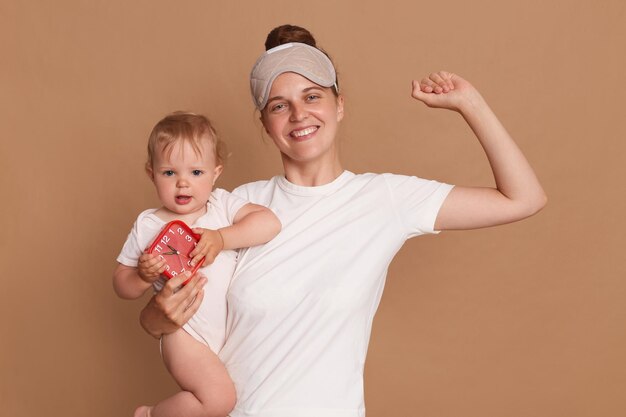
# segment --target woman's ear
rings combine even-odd
[[[339,95],[337,98],[337,121],[341,121],[343,119],[344,115],[344,99],[343,95]]]
[[[260,121],[263,127],[264,130],[268,135],[269,133],[266,127],[265,126],[263,115],[263,114],[261,111],[259,118]]]

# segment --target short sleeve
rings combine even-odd
[[[118,262],[124,265],[132,267],[136,267],[138,263],[138,259],[151,242],[154,237],[160,231],[163,226],[163,222],[156,219],[149,214],[155,210],[146,210],[140,214],[134,224],[120,253],[117,258]]]
[[[231,194],[232,194],[244,199],[250,200],[247,184],[242,184],[244,185],[239,186],[233,190]]]
[[[401,223],[405,229],[408,238],[427,233],[439,233],[433,229],[440,208],[454,185],[423,179],[413,176],[408,176],[388,174],[383,174],[390,191],[393,205]]]
[[[138,240],[138,226],[136,221],[128,235],[127,239],[120,253],[117,258],[118,262],[124,265],[132,267],[136,267],[138,263],[138,259],[142,252],[139,247]]]
[[[212,194],[212,199],[211,204],[219,204],[221,208],[226,215],[229,224],[234,224],[234,219],[238,211],[244,206],[249,203],[249,201],[233,193],[230,193],[222,189],[215,189]]]

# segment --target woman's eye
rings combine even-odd
[[[203,171],[199,170],[193,170],[192,173],[194,176],[198,176],[202,175]]]
[[[163,175],[168,176],[168,177],[174,175],[174,171],[170,170],[167,170],[163,172]]]
[[[271,111],[274,112],[282,110],[284,107],[285,109],[285,105],[281,103],[282,104],[277,104],[271,107]]]
[[[312,94],[308,96],[307,95],[307,100],[310,101],[311,101],[321,98],[318,95]]]

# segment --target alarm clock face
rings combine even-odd
[[[192,258],[189,255],[197,244],[199,237],[182,221],[176,220],[167,224],[157,236],[147,252],[153,254],[166,261],[166,269],[163,274],[167,277],[171,278],[187,271],[195,273],[202,263],[200,261],[195,267],[190,264]]]

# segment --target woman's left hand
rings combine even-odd
[[[202,301],[204,295],[203,286],[207,283],[207,278],[200,273],[196,273],[188,283],[178,291],[176,291],[189,277],[187,272],[184,274],[180,274],[167,281],[162,290],[155,294],[141,312],[140,317],[140,322],[145,331],[154,337],[159,338],[164,334],[168,334],[177,330],[185,324],[198,309]]]
[[[454,230],[478,228],[513,222],[531,216],[541,209],[546,203],[545,193],[532,168],[509,134],[477,90],[467,81],[455,74],[444,71],[433,73],[419,81],[413,81],[412,96],[430,107],[450,109],[460,113],[474,133],[484,149],[491,166],[497,188],[456,186],[446,198],[437,216],[435,223],[435,230]]]
[[[428,106],[434,108],[442,108],[462,112],[465,105],[470,104],[481,97],[477,90],[467,81],[455,74],[445,71],[440,71],[431,74],[420,81],[413,80],[412,85],[412,97],[424,103]]]

